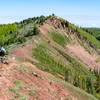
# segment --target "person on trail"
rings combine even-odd
[[[0,56],[5,56],[6,55],[6,51],[2,46],[0,49]]]
[[[6,51],[2,46],[0,49],[0,57],[2,64],[4,61],[4,56],[6,55]]]

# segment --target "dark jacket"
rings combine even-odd
[[[5,56],[6,52],[6,51],[2,46],[0,49],[0,56]]]

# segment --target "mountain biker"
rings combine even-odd
[[[0,57],[2,64],[4,61],[4,56],[6,55],[6,51],[2,46],[0,49]]]

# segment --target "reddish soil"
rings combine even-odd
[[[61,80],[57,79],[51,74],[50,73],[39,70],[36,66],[31,64],[31,63],[26,62],[20,63],[18,60],[19,58],[28,59],[35,62],[39,62],[34,58],[33,59],[32,54],[33,50],[32,49],[36,46],[31,42],[26,45],[22,47],[19,47],[12,51],[12,53],[9,57],[9,59],[10,63],[8,65],[0,64],[0,100],[10,100],[14,98],[17,100],[21,100],[26,97],[26,100],[88,100],[87,97],[84,96],[80,94],[76,93],[77,92],[71,89],[73,88],[69,88],[66,84],[66,87]],[[84,62],[85,64],[88,60],[90,63],[95,60],[82,49],[79,49],[79,55],[77,52],[78,48],[76,47],[74,47],[68,46],[69,50],[67,50],[49,38],[47,34],[48,30],[53,27],[51,26],[49,26],[48,23],[47,23],[42,26],[38,28],[40,29],[42,35],[43,35],[49,40],[50,40],[52,45],[56,45],[61,49],[67,53],[72,54],[70,53],[76,54],[73,56],[78,56],[79,58],[84,57],[81,59],[85,60]],[[85,55],[81,55],[81,53],[85,53]],[[55,25],[58,22],[54,21]],[[60,75],[60,77],[64,78],[64,77]],[[93,62],[91,65],[96,63]],[[87,59],[91,58],[90,59],[90,60]],[[17,81],[17,83],[14,82]],[[51,24],[52,26],[52,23]]]
[[[79,63],[81,63],[89,69],[89,68],[94,69],[100,70],[100,63],[97,63],[96,60],[98,57],[99,56],[95,55],[94,56],[89,54],[83,47],[78,44],[78,46],[74,46],[69,44],[69,46],[68,44],[66,48],[64,48],[58,44],[50,38],[49,39],[48,32],[49,31],[50,31],[54,29],[52,22],[47,22],[47,23],[43,25],[40,27],[39,27],[41,34],[42,34],[49,40],[50,40],[52,45],[56,45],[57,47],[61,49],[69,55],[76,59],[77,60],[81,62]],[[56,29],[57,31],[59,30],[57,29]]]
[[[0,100],[7,100],[7,98],[2,94],[0,94]]]
[[[97,69],[100,69],[100,64],[99,64],[96,62],[97,56],[93,55],[95,56],[89,54],[84,48],[80,46],[75,46],[74,44],[74,46],[69,44],[68,46],[67,44],[67,48],[68,48],[71,55],[72,53],[74,57],[75,56],[79,58],[84,64],[88,65],[88,69],[89,68],[95,69],[93,68]]]
[[[52,75],[46,72],[44,72],[36,68],[35,65],[33,65],[27,62],[23,63],[20,63],[25,66],[26,66],[30,69],[29,74],[25,69],[21,70],[22,66],[19,64],[14,63],[10,63],[8,66],[4,65],[3,66],[2,70],[0,74],[1,74],[0,79],[0,89],[2,94],[0,94],[0,100],[9,100],[13,98],[16,98],[16,100],[23,100],[19,98],[16,94],[17,92],[21,94],[21,95],[25,95],[27,99],[28,100],[33,100],[33,97],[36,100],[66,100],[68,98],[74,97],[74,95],[70,95],[71,91],[65,87],[63,87],[63,85],[59,82],[57,82],[52,79],[56,78]],[[19,90],[15,90],[15,92],[11,91],[10,89],[15,87],[21,87],[21,89]],[[15,80],[20,81],[24,84],[22,85],[14,84],[14,82]],[[30,97],[29,93],[32,92],[35,94],[31,96]],[[31,71],[34,70],[34,72]],[[71,96],[68,96],[69,95]]]
[[[16,61],[18,59],[22,58],[23,60],[27,59],[35,62],[39,62],[37,60],[32,57],[33,49],[35,46],[32,42],[28,43],[27,45],[19,47],[16,49],[12,51],[12,53],[9,57],[9,61],[14,62],[12,61]]]

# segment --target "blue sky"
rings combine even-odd
[[[54,13],[58,16],[60,16],[75,24],[80,26],[93,27],[100,27],[100,0],[0,0],[0,24],[7,23],[11,23],[15,21],[19,21],[25,18],[37,16],[42,15],[49,15],[53,13]]]

